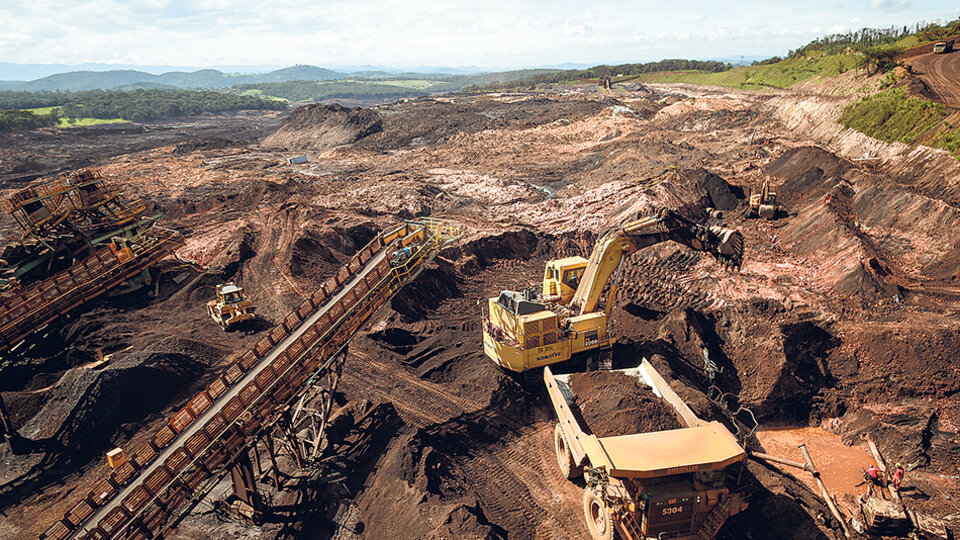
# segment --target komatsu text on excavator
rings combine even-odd
[[[547,262],[541,291],[502,291],[498,297],[489,298],[483,320],[483,344],[485,353],[503,368],[519,372],[565,361],[578,353],[592,351],[603,367],[609,367],[614,336],[609,332],[608,321],[615,299],[620,268],[625,257],[643,248],[671,240],[701,251],[710,252],[724,265],[740,267],[744,246],[742,234],[732,229],[695,223],[670,210],[663,210],[652,216],[642,218],[611,229],[597,241],[589,260],[575,256]],[[601,294],[610,276],[614,276],[603,309],[598,309]]]

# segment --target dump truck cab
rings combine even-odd
[[[597,540],[614,538],[614,531],[623,539],[643,540],[661,538],[684,540],[708,540],[713,538],[728,518],[746,509],[746,498],[740,489],[740,473],[746,460],[745,450],[721,423],[703,421],[686,405],[645,358],[639,367],[615,371],[638,378],[673,409],[683,428],[606,437],[594,436],[574,405],[575,399],[569,383],[570,375],[554,375],[549,367],[544,369],[543,380],[558,420],[554,439],[557,462],[562,474],[571,479],[584,475],[583,511],[588,531]]]
[[[934,44],[932,51],[935,54],[943,54],[947,52],[951,49],[952,42],[948,43],[947,41],[941,41]]]
[[[216,299],[210,300],[207,304],[209,315],[224,329],[244,321],[254,318],[254,307],[244,293],[242,288],[233,282],[216,285]]]
[[[575,256],[561,259],[552,260],[547,263],[543,280],[542,298],[545,303],[558,302],[565,305],[569,303],[572,299],[588,264],[588,260],[582,257]]]

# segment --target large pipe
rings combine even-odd
[[[805,459],[808,469],[812,474],[830,511],[839,522],[846,537],[850,538],[850,532],[844,519],[825,486],[815,465],[804,443],[800,443],[799,448]]]
[[[884,459],[874,441],[867,435],[866,439],[870,450],[876,460],[878,468],[883,472],[886,486],[891,496],[891,499],[903,505],[902,501],[900,499],[899,494],[890,481],[890,477],[887,465]]]
[[[770,462],[777,463],[813,472],[806,464],[781,458],[767,454],[758,452],[750,452],[751,457]]]

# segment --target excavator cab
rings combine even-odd
[[[610,366],[611,347],[617,338],[608,331],[608,317],[613,308],[620,266],[625,257],[641,249],[666,241],[673,241],[697,250],[710,253],[726,267],[741,267],[744,249],[743,238],[739,231],[693,222],[674,211],[666,210],[609,229],[597,242],[589,259],[573,257],[549,261],[546,266],[540,298],[533,300],[530,292],[502,291],[498,297],[488,298],[486,314],[481,314],[484,353],[501,367],[518,372],[568,360],[575,354],[586,353],[588,362],[597,357],[601,366]],[[608,281],[610,286],[605,307],[598,304]]]
[[[549,303],[558,302],[565,305],[572,299],[588,264],[588,260],[578,256],[548,261],[543,281],[542,296],[543,301]]]
[[[756,216],[767,219],[774,219],[783,209],[777,202],[777,194],[773,191],[770,188],[768,179],[765,179],[760,192],[751,194],[749,198],[750,212],[751,216]]]

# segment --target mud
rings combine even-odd
[[[83,167],[96,166],[116,156],[189,141],[185,147],[178,146],[180,154],[199,145],[197,139],[207,139],[200,146],[211,147],[213,140],[219,147],[244,145],[266,135],[279,124],[283,113],[272,111],[244,111],[236,113],[145,123],[127,123],[58,129],[49,128],[33,131],[0,134],[0,188],[10,188],[43,176]]]
[[[674,410],[660,398],[647,386],[635,377],[618,372],[591,372],[570,374],[569,385],[574,397],[577,410],[592,433],[598,437],[608,437],[677,429],[682,427]]]
[[[613,313],[616,368],[634,367],[646,356],[702,418],[732,423],[726,409],[750,409],[763,426],[822,426],[854,446],[869,432],[887,456],[911,464],[908,504],[939,517],[957,513],[945,495],[957,492],[960,410],[954,352],[960,345],[957,240],[945,232],[960,229],[955,163],[927,150],[874,142],[836,127],[835,114],[849,98],[841,94],[739,93],[682,86],[624,85],[605,98],[592,85],[485,97],[447,96],[363,109],[316,108],[300,114],[303,126],[282,128],[284,151],[261,145],[244,135],[259,132],[220,120],[142,133],[35,132],[4,141],[3,190],[24,186],[28,175],[81,162],[85,153],[187,238],[180,254],[197,262],[196,269],[165,263],[158,294],[96,300],[38,338],[24,354],[2,361],[0,387],[19,427],[38,439],[36,454],[17,457],[0,448],[0,538],[32,537],[105,473],[104,447],[134,447],[183,400],[285,315],[380,229],[420,214],[456,219],[465,226],[465,238],[378,312],[351,343],[338,405],[369,402],[383,422],[354,425],[359,415],[342,413],[336,424],[346,443],[329,445],[337,480],[298,516],[314,516],[293,537],[379,538],[452,537],[585,538],[579,486],[558,475],[552,448],[554,417],[541,396],[499,369],[482,353],[478,302],[501,291],[537,285],[550,257],[588,255],[596,238],[610,225],[667,206],[701,220],[708,205],[724,212],[709,223],[737,227],[746,236],[746,262],[740,272],[726,272],[705,255],[665,242],[625,260]],[[751,463],[752,507],[723,527],[720,538],[836,538],[824,507],[802,481]],[[217,282],[238,280],[257,306],[258,322],[224,333],[202,310]],[[174,533],[189,538],[252,537],[257,531],[202,507]],[[745,218],[745,198],[769,177],[788,213],[772,221]],[[304,151],[319,132],[333,135],[301,165],[288,165],[289,151]],[[6,241],[17,230],[9,216],[0,216],[0,233]],[[110,359],[94,367],[98,349]]]
[[[314,104],[298,108],[286,119],[281,127],[262,141],[265,147],[275,149],[285,149],[289,147],[308,150],[323,150],[347,144],[353,143],[383,130],[383,122],[381,116],[371,109],[359,108],[349,109],[339,105],[328,105]]]

